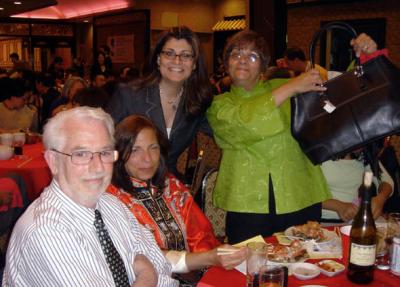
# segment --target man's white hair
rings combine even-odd
[[[69,131],[65,127],[65,123],[71,120],[84,122],[89,119],[97,120],[103,123],[106,128],[113,143],[114,143],[114,123],[110,115],[100,108],[95,108],[84,106],[78,107],[65,111],[59,113],[55,116],[50,119],[44,127],[43,140],[44,145],[46,150],[56,149],[57,150],[62,150],[66,143],[66,138]]]

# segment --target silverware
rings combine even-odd
[[[28,163],[33,160],[33,157],[32,157],[30,158],[29,158],[21,163],[17,165],[17,168],[20,168]]]

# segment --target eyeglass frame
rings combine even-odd
[[[245,54],[242,49],[235,49],[231,51],[229,57],[234,60],[237,61],[238,61],[243,58],[244,59],[252,63],[255,63],[261,60],[261,56],[258,52],[254,51]],[[252,57],[254,58],[251,58]]]
[[[180,61],[185,62],[193,61],[194,57],[194,55],[188,52],[182,52],[181,54],[177,54],[174,50],[163,50],[159,52],[167,59],[171,61],[172,61],[176,59],[176,57],[178,57]],[[183,57],[188,57],[186,58],[181,58]]]
[[[69,156],[71,160],[71,164],[72,163],[76,165],[86,165],[90,163],[93,159],[95,154],[99,154],[99,157],[102,163],[113,163],[117,161],[118,159],[118,151],[113,149],[95,152],[93,152],[86,150],[74,151],[70,154],[62,152],[53,148],[52,147],[51,151],[64,155]],[[83,152],[86,153],[90,153],[91,155],[87,162],[83,163],[78,163],[74,162],[73,158],[77,159],[74,156],[74,154],[81,153]],[[113,161],[108,162],[104,160],[102,154],[105,152],[113,152]]]

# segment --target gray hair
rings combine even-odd
[[[63,87],[62,92],[62,97],[68,98],[69,100],[69,94],[73,85],[77,82],[78,82],[82,83],[85,88],[89,87],[87,83],[83,78],[74,76],[66,80],[66,81]]]
[[[95,108],[84,106],[78,107],[65,111],[59,113],[49,120],[45,126],[44,125],[43,142],[46,150],[56,149],[57,150],[61,150],[64,148],[66,141],[66,133],[69,133],[64,127],[65,123],[71,120],[80,121],[84,122],[86,120],[91,119],[99,121],[103,123],[106,128],[113,143],[114,143],[114,124],[113,120],[110,115],[100,108]]]

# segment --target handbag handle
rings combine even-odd
[[[315,48],[318,41],[322,34],[327,31],[333,29],[340,29],[345,31],[349,33],[352,38],[356,38],[357,34],[354,28],[350,25],[344,22],[336,21],[335,22],[331,22],[321,27],[318,31],[314,33],[310,46],[309,53],[309,58],[311,63],[311,67],[314,68],[315,62]],[[355,66],[359,66],[359,58],[356,57],[356,61]]]

